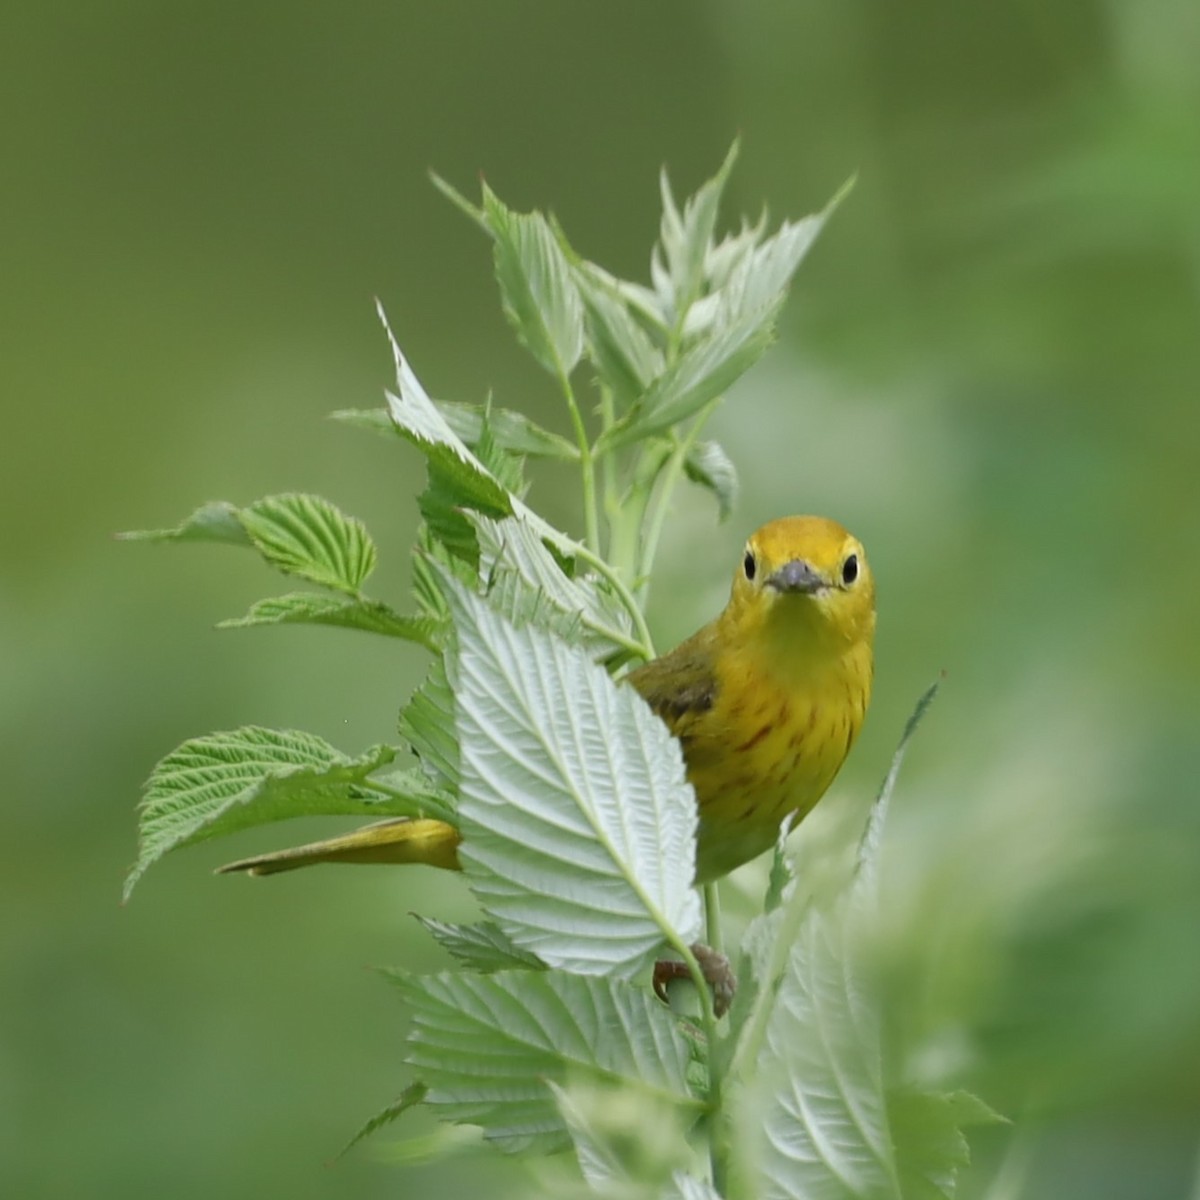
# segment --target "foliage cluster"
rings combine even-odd
[[[962,1127],[993,1115],[970,1095],[915,1089],[888,1062],[867,948],[878,901],[877,853],[903,741],[850,872],[820,896],[794,878],[781,833],[768,893],[735,958],[741,984],[729,1018],[717,1017],[692,944],[721,944],[715,892],[693,887],[696,813],[679,746],[618,672],[655,654],[643,612],[651,570],[674,490],[685,479],[711,491],[724,517],[736,501],[737,473],[721,446],[700,436],[713,407],[770,345],[791,278],[832,209],[768,231],[765,218],[718,237],[718,204],[736,155],[731,152],[719,172],[680,207],[663,175],[663,217],[648,287],[618,278],[577,254],[553,218],[509,210],[485,185],[479,207],[437,182],[490,238],[504,310],[519,339],[560,389],[571,433],[566,437],[501,406],[433,401],[392,338],[397,382],[384,410],[341,412],[338,417],[412,444],[429,472],[413,562],[413,611],[401,612],[366,591],[377,547],[363,525],[317,495],[274,495],[245,506],[207,504],[176,528],[127,535],[151,540],[218,541],[248,548],[308,588],[260,601],[230,626],[300,623],[338,626],[418,643],[434,655],[426,680],[399,714],[402,743],[347,755],[310,733],[249,727],[187,740],[154,768],[140,809],[141,849],[126,890],[166,851],[264,823],[312,813],[444,818],[461,829],[464,874],[487,919],[466,926],[419,918],[461,968],[432,975],[391,972],[413,1015],[407,1055],[415,1080],[370,1129],[420,1103],[447,1121],[475,1125],[500,1150],[527,1153],[572,1149],[591,1193],[644,1197],[948,1198],[967,1156]],[[574,464],[579,471],[584,534],[577,539],[553,527],[526,503],[525,465],[542,457]],[[646,986],[653,963],[668,952],[684,960],[697,987],[690,1013],[662,1006]],[[594,404],[585,405],[575,387],[586,363]]]

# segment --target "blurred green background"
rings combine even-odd
[[[15,1197],[386,1196],[404,1194],[529,1194],[528,1176],[490,1155],[394,1166],[386,1138],[326,1167],[349,1133],[400,1090],[403,1010],[367,964],[441,965],[406,914],[415,907],[452,919],[469,911],[458,883],[423,872],[322,871],[255,885],[208,874],[223,859],[286,840],[287,833],[188,851],[154,870],[125,910],[117,896],[135,845],[134,800],[153,762],[187,736],[249,722],[314,729],[350,752],[393,736],[395,713],[425,665],[418,649],[333,630],[212,631],[278,585],[251,557],[228,549],[115,545],[113,530],[172,524],[203,500],[313,489],[368,521],[385,554],[378,589],[400,601],[423,471],[413,452],[323,420],[329,409],[378,404],[391,364],[370,303],[378,293],[423,383],[442,398],[496,398],[563,428],[549,383],[515,346],[499,312],[485,240],[427,184],[428,167],[470,191],[479,171],[509,204],[554,208],[583,254],[642,279],[658,216],[657,168],[691,191],[743,137],[726,215],[814,211],[856,170],[859,184],[801,270],[778,346],[713,421],[745,479],[739,512],[717,532],[708,496],[680,497],[654,596],[652,621],[664,647],[718,609],[744,533],[773,514],[810,510],[838,515],[867,542],[881,587],[877,695],[868,729],[820,816],[862,812],[915,695],[942,668],[949,681],[912,753],[889,831],[888,1007],[904,1070],[973,1087],[1017,1124],[981,1135],[965,1196],[1194,1198],[1200,1137],[1200,848],[1197,597],[1200,593],[1200,11],[1191,0],[967,3],[628,3],[154,4],[10,5],[0,46],[6,178],[1,193],[5,410],[0,618],[0,737],[10,833],[0,842],[0,1194]],[[535,503],[575,527],[574,481],[553,471],[536,476]]]

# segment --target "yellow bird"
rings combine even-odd
[[[671,651],[625,676],[679,740],[699,808],[697,884],[720,877],[771,847],[786,816],[803,817],[816,805],[841,767],[863,723],[871,692],[875,617],[874,583],[861,543],[835,521],[815,516],[795,516],[772,521],[750,536],[734,576],[728,605],[716,619]],[[420,863],[457,870],[459,834],[450,824],[430,819],[391,819],[325,841],[234,862],[221,870],[268,874],[321,862]]]

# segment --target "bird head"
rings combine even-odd
[[[749,539],[734,577],[729,611],[735,620],[792,638],[838,645],[871,640],[875,621],[874,581],[861,543],[836,521],[814,515],[780,518],[761,527]]]

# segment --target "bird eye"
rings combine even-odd
[[[743,567],[745,575],[748,580],[754,580],[756,572],[756,561],[753,552],[747,551],[744,558]]]
[[[858,556],[855,554],[851,554],[845,560],[842,567],[842,582],[847,585],[854,583],[858,576],[859,569]]]

